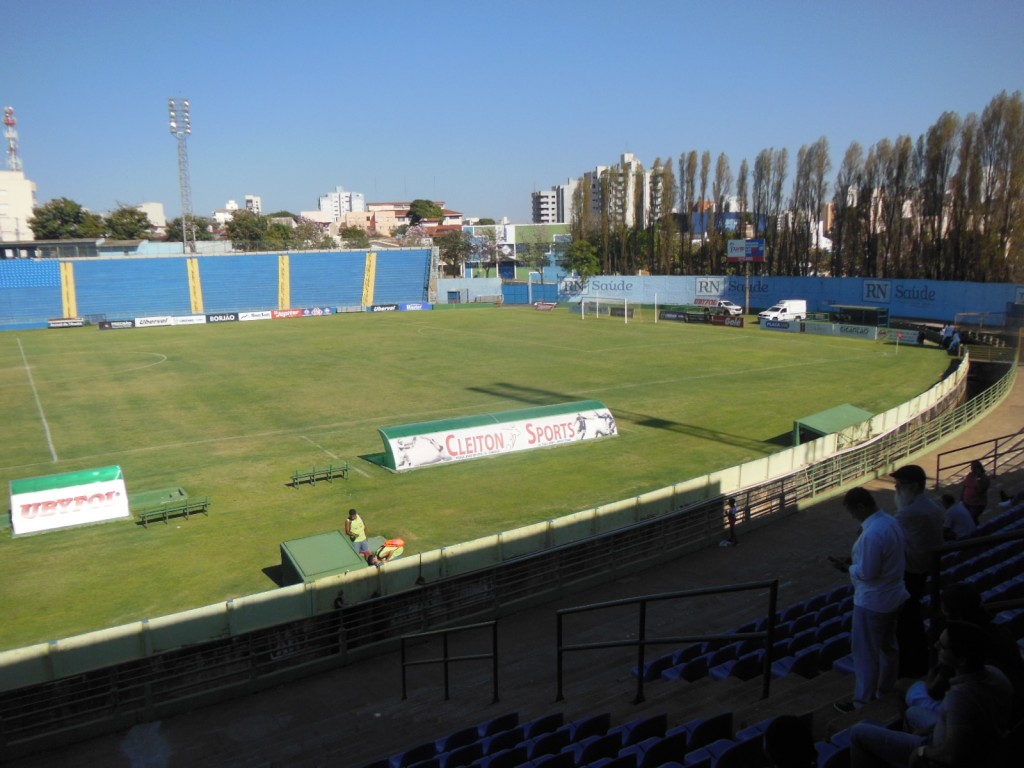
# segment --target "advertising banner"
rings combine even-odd
[[[109,467],[10,481],[10,495],[12,531],[15,536],[129,517],[130,513],[128,497],[120,466]]]
[[[790,332],[802,332],[803,329],[801,321],[762,320],[760,324],[761,328],[767,330]]]
[[[227,313],[207,314],[206,317],[206,322],[210,323],[235,322],[239,320],[238,313],[232,312]]]
[[[132,318],[125,320],[120,320],[102,321],[98,324],[99,330],[124,329],[135,328],[135,322]]]
[[[385,448],[385,466],[396,471],[402,471],[459,461],[572,443],[617,435],[617,429],[614,416],[601,402],[591,400],[525,409],[380,429]]]
[[[173,325],[173,318],[170,316],[154,316],[152,317],[141,317],[135,318],[135,323],[136,327],[164,327]]]
[[[762,237],[757,239],[737,240],[728,240],[727,260],[731,262],[763,262],[765,258],[765,241]]]
[[[267,320],[272,319],[272,312],[268,309],[263,311],[243,312],[239,313],[239,320],[244,322],[248,321]]]
[[[52,318],[48,320],[48,328],[84,327],[85,323],[84,318],[78,317],[70,317],[66,318]]]
[[[206,324],[206,315],[189,315],[187,316],[176,316],[172,319],[175,326],[186,325],[191,325]]]

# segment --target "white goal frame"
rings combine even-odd
[[[581,319],[594,318],[605,318],[616,320],[621,317],[625,325],[631,321],[643,321],[642,305],[625,298],[613,297],[589,296],[583,295],[580,299],[580,311]]]

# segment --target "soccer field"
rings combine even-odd
[[[141,527],[133,520],[12,538],[8,529],[0,539],[5,574],[0,590],[5,612],[0,647],[4,649],[179,611],[273,588],[280,542],[342,527],[347,508],[358,507],[372,535],[401,536],[409,555],[623,498],[787,448],[795,419],[846,402],[876,413],[909,399],[938,381],[949,359],[937,349],[746,329],[654,322],[652,309],[637,323],[520,308],[467,308],[428,312],[339,315],[321,318],[100,332],[94,328],[11,332],[0,335],[0,390],[4,399],[0,478],[5,481],[111,465],[122,466],[129,494],[178,487],[213,500],[210,515]],[[602,400],[617,418],[618,437],[394,474],[366,459],[382,452],[379,427],[587,399]],[[291,472],[344,461],[353,465],[348,479],[291,489]]]

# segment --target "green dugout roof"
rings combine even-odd
[[[366,561],[356,550],[343,531],[336,530],[281,543],[282,585],[309,583],[324,577],[368,567]]]
[[[828,434],[838,433],[847,428],[861,423],[873,417],[875,414],[850,404],[843,404],[800,419],[794,422],[794,445],[798,445],[821,437]]]
[[[93,469],[10,481],[11,495],[36,492],[72,486],[76,486],[122,479],[122,470],[118,465]]]

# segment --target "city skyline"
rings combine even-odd
[[[728,155],[733,171],[767,147],[788,148],[792,160],[800,147],[827,136],[835,168],[852,140],[867,148],[879,140],[923,134],[944,112],[979,113],[997,93],[1024,90],[1024,6],[1010,0],[983,0],[968,7],[950,2],[758,3],[746,0],[712,8],[695,2],[587,2],[543,3],[525,0],[497,10],[457,0],[438,9],[397,3],[380,10],[304,0],[285,7],[259,0],[239,9],[192,2],[140,4],[105,0],[85,6],[17,0],[6,14],[5,76],[0,81],[0,102],[15,109],[23,171],[38,186],[38,204],[66,196],[97,212],[147,202],[162,202],[170,219],[180,214],[176,146],[167,126],[167,98],[189,98],[194,131],[188,140],[194,213],[203,216],[248,193],[263,198],[263,212],[314,210],[319,196],[341,185],[371,201],[433,199],[469,216],[529,222],[532,194],[632,153],[647,167],[691,150]]]

